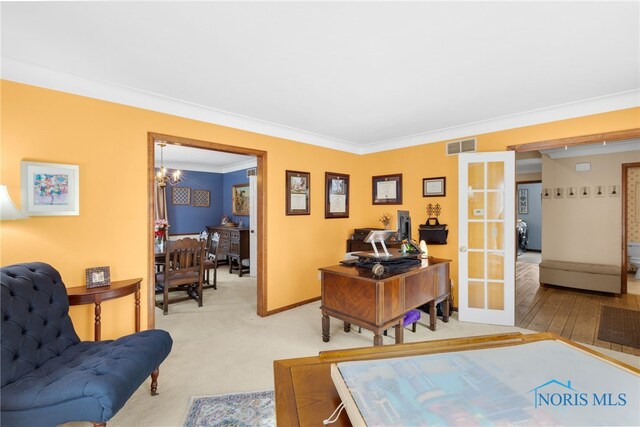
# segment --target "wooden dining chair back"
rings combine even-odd
[[[206,249],[207,247],[204,263],[204,270],[205,272],[203,289],[214,288],[212,289],[217,289],[217,271],[219,259],[218,253],[219,251],[220,234],[216,232],[208,233]],[[211,284],[210,275],[210,270],[214,269],[213,276],[213,281]]]
[[[181,288],[187,291],[188,297],[177,300],[170,301],[175,302],[190,298],[196,299],[199,307],[202,307],[202,293],[203,279],[204,259],[206,250],[205,246],[206,242],[190,238],[186,238],[180,240],[172,241],[168,241],[167,245],[165,258],[164,271],[156,275],[156,289],[161,286],[163,295],[162,303],[156,301],[156,305],[163,309],[163,314],[167,315],[169,300],[168,294],[171,289]]]

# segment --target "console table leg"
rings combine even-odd
[[[430,329],[433,331],[437,330],[436,329],[436,320],[437,322],[436,316],[437,312],[435,311],[437,310],[436,306],[435,301],[431,301],[429,304],[430,312]]]
[[[95,310],[94,331],[94,341],[100,341],[101,339],[101,302],[96,302],[95,305]]]
[[[135,330],[136,332],[140,332],[140,292],[139,288],[137,289],[135,293]]]
[[[330,320],[328,315],[324,314],[322,318],[322,337],[324,342],[329,342],[330,338]]]
[[[344,332],[345,332],[349,333],[351,329],[351,324],[347,322],[344,322]]]
[[[374,346],[382,346],[383,344],[383,337],[377,332],[376,331],[374,337],[373,342]]]
[[[401,344],[403,343],[404,333],[403,321],[401,320],[399,324],[395,325],[395,343],[397,344]]]

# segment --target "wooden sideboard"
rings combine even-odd
[[[382,345],[382,333],[388,328],[395,327],[396,343],[403,343],[403,320],[405,312],[425,304],[430,304],[430,329],[436,330],[436,303],[450,299],[451,288],[449,260],[430,257],[419,265],[396,272],[386,273],[379,278],[374,276],[369,268],[339,265],[321,268],[321,291],[322,331],[323,341],[328,342],[330,338],[330,317],[344,320],[344,331],[349,333],[351,323],[374,332],[374,346]],[[449,303],[444,304],[443,320],[447,323],[449,315]]]
[[[249,228],[245,227],[211,226],[207,226],[207,233],[216,232],[220,234],[220,238],[218,252],[218,256],[222,259],[228,258],[229,262],[229,269],[230,273],[237,269],[240,277],[243,273],[248,271],[248,267],[242,264],[242,260],[247,260],[250,258],[249,239]]]

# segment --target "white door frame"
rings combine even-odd
[[[459,154],[459,201],[458,205],[459,213],[459,288],[459,321],[507,325],[513,326],[515,322],[515,169],[515,152],[510,151],[502,152],[466,153]],[[484,308],[469,307],[469,269],[468,258],[469,252],[503,254],[503,281],[491,279],[494,283],[504,283],[504,304],[501,310],[487,308],[487,274],[488,270],[487,257],[484,257],[484,277],[473,280],[484,282]],[[504,188],[487,190],[488,174],[484,167],[484,178],[485,186],[484,190],[475,190],[484,196],[484,210],[478,213],[479,218],[470,220],[468,215],[469,203],[469,197],[474,191],[469,189],[468,180],[468,164],[479,163],[504,162]],[[468,222],[479,222],[484,224],[484,249],[468,249]],[[503,250],[487,249],[487,243],[489,238],[486,223],[504,223],[503,234]],[[503,211],[502,220],[487,219],[487,198],[489,193],[503,193]]]

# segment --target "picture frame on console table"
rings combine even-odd
[[[392,175],[372,176],[372,205],[385,205],[402,204],[402,174],[390,174]]]
[[[306,172],[286,170],[286,215],[310,215],[310,173]]]
[[[30,216],[79,216],[79,165],[21,161],[21,191],[23,210]]]
[[[101,287],[110,285],[110,266],[102,266],[98,267],[89,268],[85,270],[86,282],[86,288],[92,288]]]
[[[338,218],[349,218],[349,197],[350,185],[349,180],[350,176],[347,174],[342,174],[330,172],[325,172],[325,219]]]

